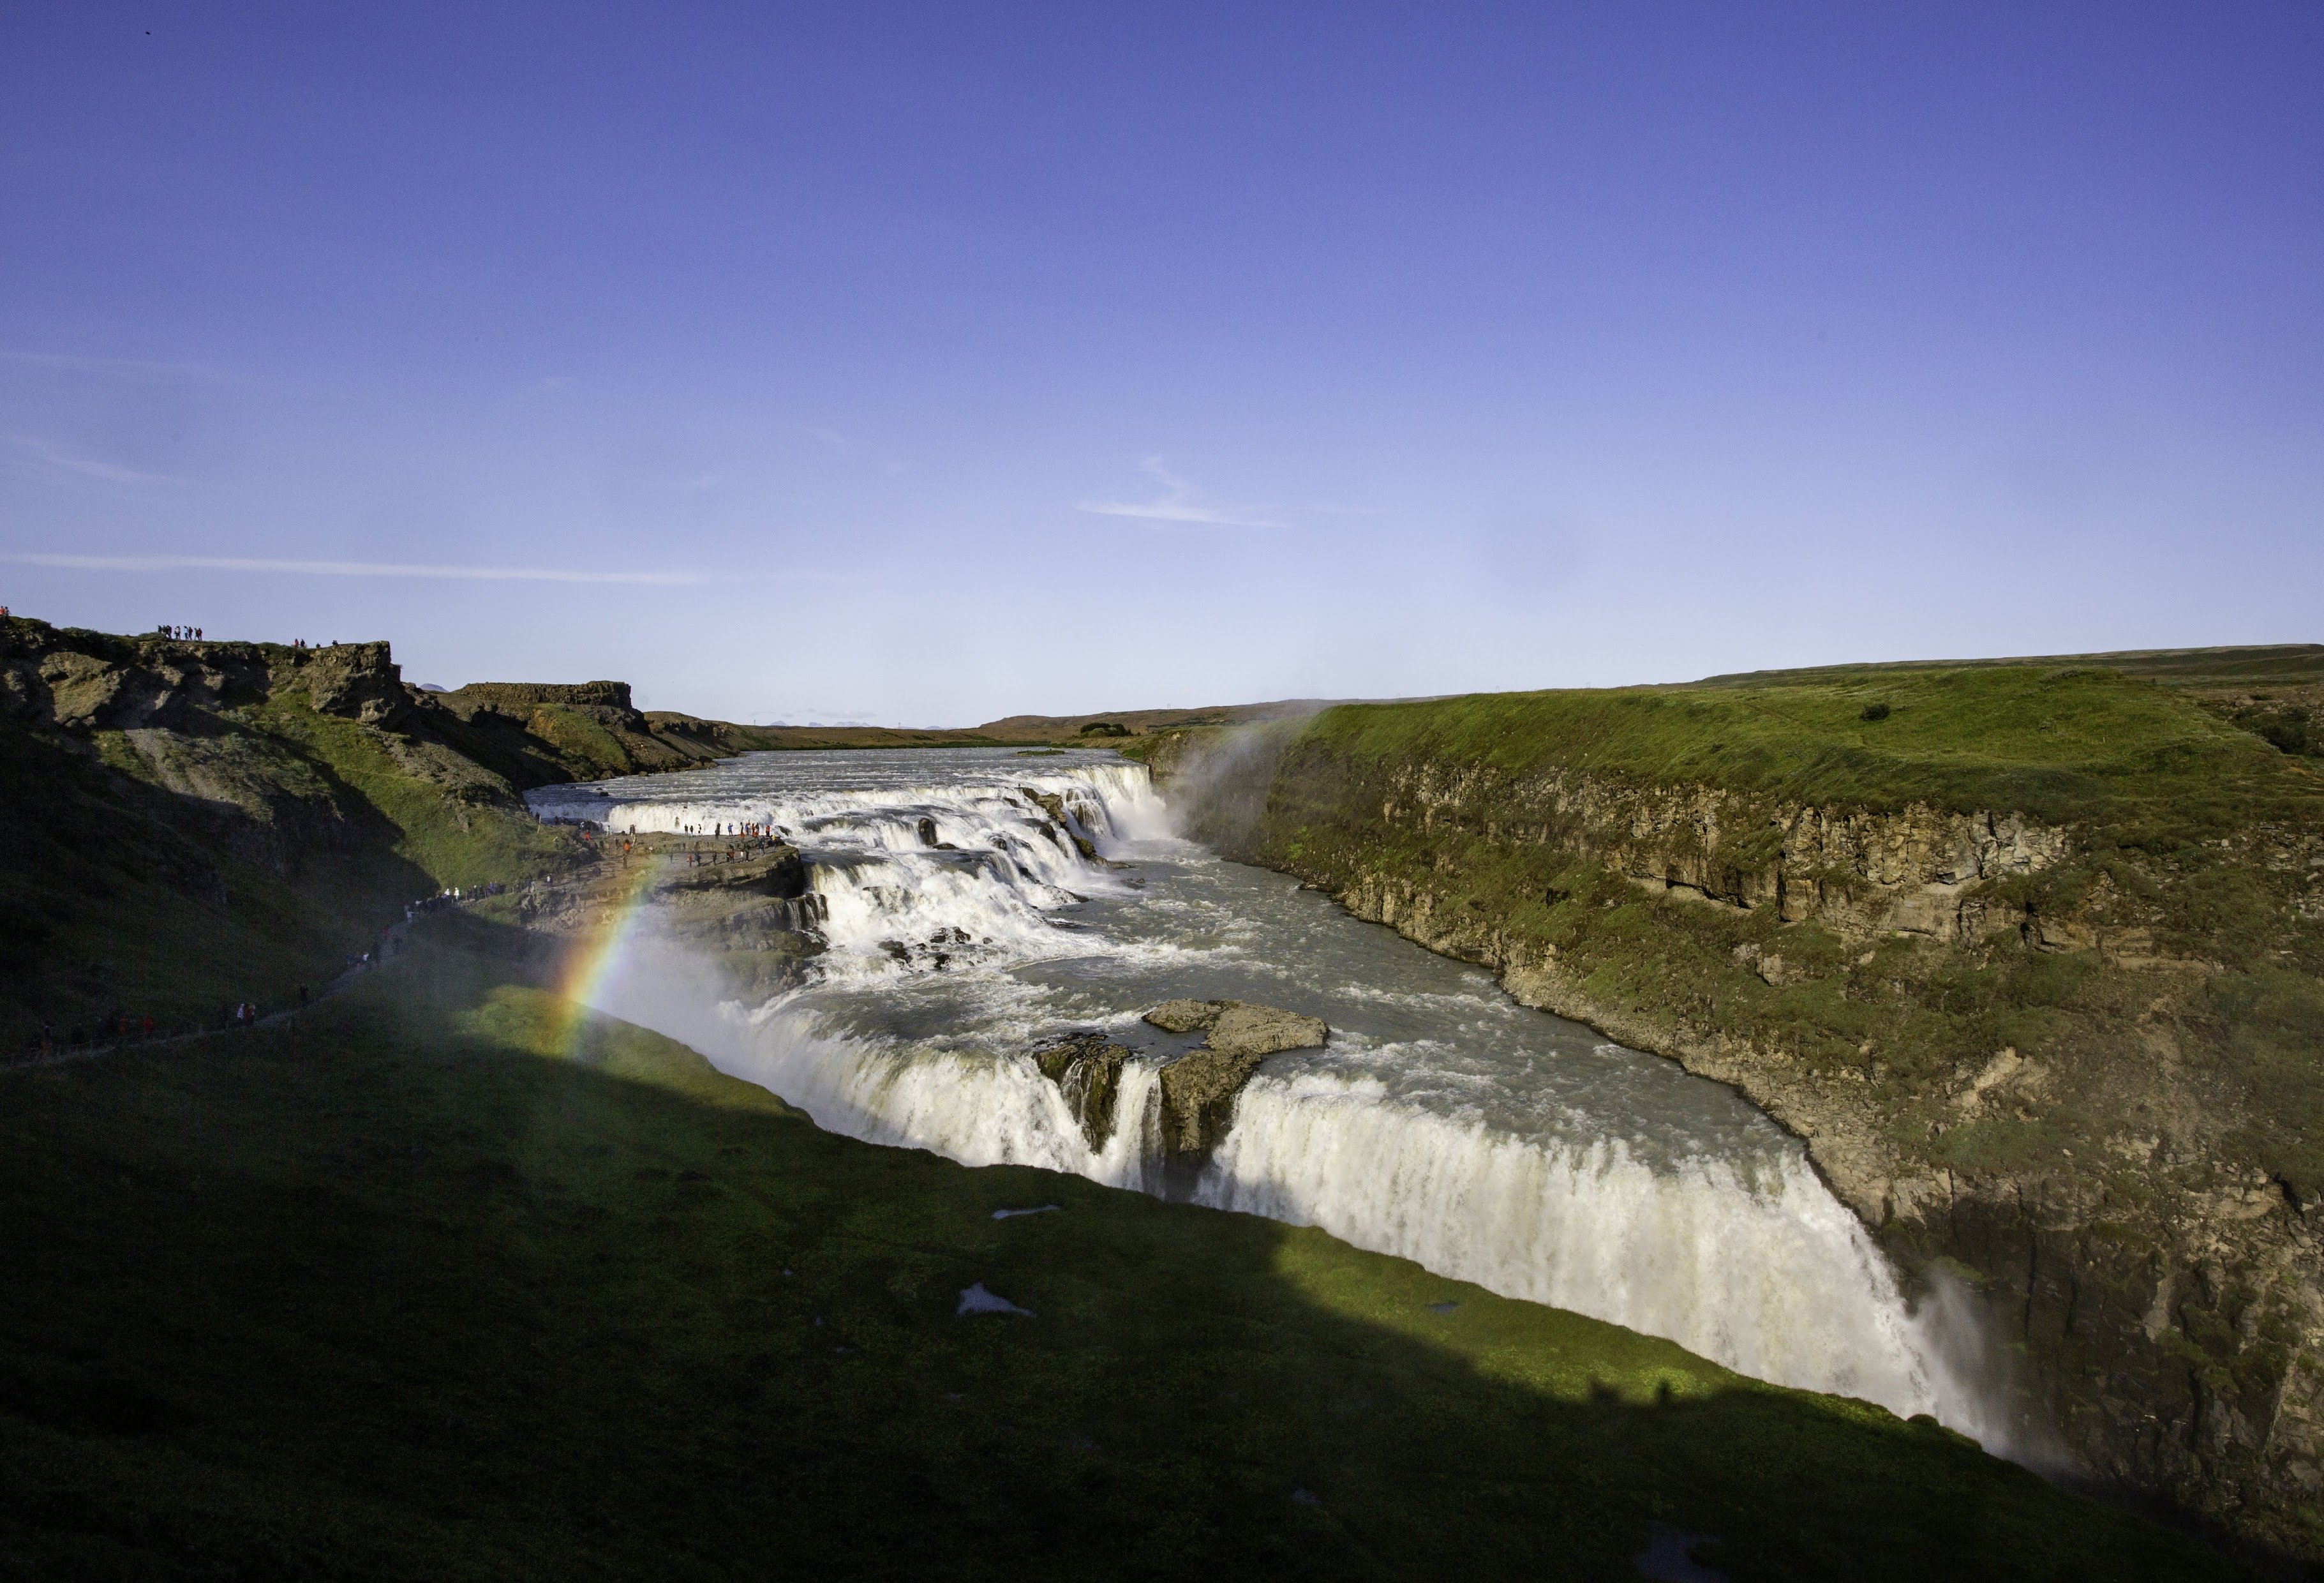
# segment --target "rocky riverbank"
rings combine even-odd
[[[1335,711],[1311,725],[1165,738],[1148,762],[1199,832],[1228,852],[1286,871],[1429,948],[1493,968],[1512,995],[1733,1085],[1803,1139],[1829,1182],[1913,1269],[1940,1262],[1973,1283],[2015,1367],[2030,1430],[2054,1424],[2062,1458],[2095,1478],[2167,1501],[2274,1549],[2316,1556],[2324,1474],[2324,1281],[2319,1281],[2316,1075],[2296,1063],[2314,1008],[2324,787],[2296,763],[2216,727],[2195,705],[2101,677],[2062,684],[1988,674],[1986,718],[2029,697],[2037,749],[2070,708],[2095,733],[2144,731],[2134,764],[2180,754],[2202,769],[2178,782],[2135,768],[2108,781],[2085,762],[2045,777],[2018,765],[1969,784],[1932,743],[1924,797],[1909,796],[1912,764],[1873,764],[1858,788],[1815,786],[1816,771],[1737,775],[1726,753],[1751,750],[1751,708],[1811,714],[1803,690],[1701,702],[1675,689],[1660,714],[1640,701],[1526,720],[1513,699],[1490,730],[1466,736],[1445,718],[1478,701]],[[2246,789],[2231,808],[2203,804],[2202,777]],[[1826,756],[1856,747],[1865,727],[1826,727]],[[1884,680],[1893,712],[1923,707],[1917,688]],[[1617,732],[1663,734],[1625,763]],[[2017,785],[2020,803],[1969,798]],[[1872,708],[1851,694],[1840,720]]]

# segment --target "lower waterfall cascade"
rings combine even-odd
[[[1197,1202],[1306,1226],[1514,1298],[1550,1304],[1669,1339],[1744,1375],[1933,1416],[2006,1455],[2017,1437],[1990,1384],[1969,1306],[1940,1283],[1916,1305],[1862,1223],[1818,1179],[1800,1143],[1724,1087],[1508,999],[1484,971],[1435,956],[1276,874],[1227,862],[1181,838],[1142,766],[1097,750],[1022,757],[1004,748],[752,753],[702,771],[537,790],[528,799],[541,817],[590,820],[608,830],[717,834],[742,825],[777,833],[805,857],[826,946],[807,983],[757,1002],[739,995],[716,962],[639,917],[590,996],[599,1009],[669,1035],[806,1110],[819,1125],[877,1143],[927,1148],[968,1164],[1023,1163],[1163,1193],[1157,1131],[1160,1066],[1193,1042],[1144,1024],[1141,1013],[1168,998],[1243,999],[1321,1016],[1333,1029],[1327,1047],[1271,1056],[1250,1079],[1189,1195]],[[1086,1029],[1129,1046],[1109,1134],[1095,1150],[1030,1052],[1047,1038]]]

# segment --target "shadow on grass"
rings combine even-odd
[[[365,949],[406,901],[438,888],[427,869],[399,850],[405,835],[388,815],[320,754],[198,712],[173,727],[179,744],[248,744],[251,762],[226,766],[237,784],[274,792],[274,818],[263,822],[229,801],[174,792],[115,771],[70,739],[0,720],[0,801],[13,838],[0,847],[0,1060],[24,1055],[43,1023],[54,1023],[60,1046],[74,1024],[92,1032],[115,1012],[152,1018],[171,1034],[212,1022],[220,1005],[251,998],[272,1009],[291,1003],[300,984],[319,987],[346,955]]]
[[[1667,1343],[1482,1291],[1300,1228],[1148,1199],[1023,1167],[978,1169],[837,1137],[671,1042],[513,982],[513,957],[426,947],[410,965],[289,1028],[202,1048],[0,1077],[0,1576],[730,1578],[810,1571],[847,1576],[1628,1577],[1658,1529],[1719,1536],[1700,1558],[1734,1578],[2173,1578],[2238,1575],[2194,1541],[2058,1491],[1935,1426],[1738,1378]],[[959,1315],[961,1292],[975,1283],[1032,1314]],[[1055,1204],[1060,1212],[996,1219],[995,1210]]]

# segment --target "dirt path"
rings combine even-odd
[[[262,1015],[252,1023],[146,1037],[138,1035],[75,1047],[53,1049],[45,1054],[22,1055],[0,1063],[0,1070],[28,1070],[51,1067],[128,1051],[170,1048],[283,1024],[299,1014],[394,964],[409,942],[409,931],[417,919],[406,919],[383,929],[370,961],[351,966],[311,993],[307,1002]]]

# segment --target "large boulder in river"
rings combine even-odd
[[[1174,999],[1146,1014],[1145,1021],[1171,1032],[1204,1032],[1208,1050],[1231,1057],[1262,1057],[1289,1050],[1323,1047],[1330,1032],[1323,1019],[1271,1007],[1236,1001],[1202,1001]]]
[[[1265,1058],[1258,1055],[1230,1054],[1200,1046],[1163,1068],[1159,1076],[1161,1144],[1165,1154],[1197,1167],[1208,1155],[1231,1122],[1237,1096]]]
[[[1173,1033],[1204,1032],[1205,1042],[1164,1068],[1159,1075],[1159,1121],[1166,1162],[1192,1170],[1205,1160],[1231,1119],[1237,1097],[1266,1057],[1285,1051],[1323,1046],[1329,1027],[1320,1019],[1272,1007],[1240,1002],[1174,999],[1146,1014],[1145,1021]]]
[[[1161,1068],[1156,1114],[1166,1178],[1178,1191],[1187,1189],[1231,1120],[1237,1097],[1267,1056],[1284,1051],[1322,1046],[1329,1034],[1325,1023],[1314,1017],[1240,1002],[1176,999],[1148,1012],[1145,1021],[1175,1033],[1205,1032],[1207,1041]],[[1034,1051],[1034,1060],[1044,1076],[1057,1086],[1093,1151],[1103,1148],[1113,1134],[1122,1069],[1134,1052],[1096,1032],[1066,1035]]]

